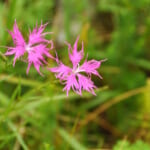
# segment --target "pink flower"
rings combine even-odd
[[[68,94],[71,89],[75,92],[80,95],[82,95],[82,90],[88,91],[94,95],[96,95],[94,91],[94,90],[96,87],[91,79],[91,75],[93,74],[97,76],[102,79],[102,78],[98,72],[97,70],[101,65],[102,62],[106,60],[95,61],[97,60],[91,60],[89,61],[85,60],[83,64],[80,67],[80,62],[83,58],[84,54],[83,45],[83,41],[82,43],[82,47],[80,51],[77,50],[77,45],[79,38],[80,37],[78,37],[72,49],[71,45],[68,43],[67,42],[69,54],[69,58],[72,63],[72,66],[74,67],[71,68],[65,65],[57,59],[58,66],[53,68],[49,68],[50,71],[56,73],[56,78],[60,79],[65,85],[64,89],[67,93],[67,97],[68,95]]]
[[[13,31],[8,31],[12,38],[14,43],[14,47],[8,47],[8,49],[5,55],[15,55],[14,57],[13,66],[15,66],[15,63],[17,59],[20,59],[25,53],[29,54],[27,55],[27,59],[26,61],[28,62],[27,73],[28,74],[30,67],[33,64],[35,68],[38,72],[41,76],[42,75],[40,71],[40,66],[43,66],[43,64],[47,64],[47,62],[44,57],[45,56],[50,58],[54,58],[53,57],[50,53],[49,55],[49,49],[50,51],[53,47],[53,42],[46,39],[45,40],[45,35],[50,34],[50,32],[47,32],[43,33],[44,30],[47,24],[41,24],[39,28],[36,24],[36,26],[31,33],[31,30],[29,33],[29,39],[27,43],[25,41],[21,33],[18,28],[16,21],[16,19],[13,27]],[[51,44],[51,48],[47,48],[48,44]]]

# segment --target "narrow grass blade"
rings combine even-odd
[[[61,137],[75,150],[87,150],[84,146],[79,143],[76,139],[67,133],[64,129],[60,128],[59,129],[58,131]]]

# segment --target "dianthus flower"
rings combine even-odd
[[[80,67],[80,62],[83,58],[84,57],[84,53],[83,42],[82,43],[82,47],[80,51],[77,50],[77,46],[79,38],[79,36],[76,40],[74,45],[72,49],[71,45],[68,42],[67,44],[68,46],[69,58],[72,64],[72,68],[69,67],[65,65],[60,61],[59,61],[57,57],[57,62],[58,66],[53,68],[49,68],[50,71],[56,73],[56,78],[60,79],[65,85],[63,91],[66,91],[68,97],[68,94],[71,89],[72,88],[74,92],[75,92],[80,95],[82,95],[82,90],[88,91],[94,95],[96,95],[94,91],[94,90],[96,87],[91,79],[91,75],[93,74],[97,76],[102,79],[102,78],[98,72],[97,70],[101,65],[101,64],[104,60],[97,61],[95,60],[91,60],[89,61],[85,60],[83,64]]]
[[[26,52],[28,54],[26,60],[25,60],[28,64],[27,70],[26,73],[28,74],[30,68],[32,64],[33,64],[35,68],[40,75],[42,75],[42,73],[40,71],[40,66],[43,66],[43,64],[47,64],[47,62],[44,57],[45,56],[50,58],[54,58],[53,57],[49,52],[53,47],[53,42],[46,39],[45,40],[45,35],[50,34],[50,32],[47,32],[43,33],[44,30],[47,24],[41,24],[38,28],[37,24],[36,26],[31,33],[31,31],[29,31],[29,36],[27,44],[18,28],[16,21],[16,19],[13,27],[13,31],[8,31],[12,38],[13,39],[14,47],[8,47],[8,49],[5,55],[14,55],[13,66],[15,66],[16,60],[21,58]],[[48,48],[48,45],[51,44],[51,48]]]

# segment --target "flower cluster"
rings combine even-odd
[[[69,95],[68,94],[71,89],[78,94],[81,95],[83,90],[87,91],[93,94],[94,95],[96,95],[94,91],[96,87],[91,79],[92,74],[102,79],[101,75],[99,74],[97,70],[101,65],[101,63],[105,60],[96,61],[98,60],[89,60],[88,62],[87,57],[81,65],[80,63],[82,59],[83,61],[84,55],[84,46],[82,41],[82,43],[81,50],[78,50],[78,44],[79,38],[78,36],[73,47],[68,43],[66,43],[68,47],[69,59],[71,61],[72,67],[67,66],[60,61],[57,56],[56,58],[52,56],[49,52],[54,48],[52,40],[47,40],[44,35],[51,34],[51,32],[44,32],[44,30],[47,24],[41,24],[38,28],[37,24],[33,31],[30,30],[29,33],[28,41],[27,43],[18,28],[16,21],[15,22],[13,27],[13,31],[8,31],[12,38],[13,39],[14,47],[8,47],[8,49],[5,55],[14,55],[13,67],[14,65],[15,67],[16,60],[19,59],[23,58],[26,52],[27,54],[27,58],[26,56],[25,60],[28,64],[27,71],[27,75],[31,66],[33,64],[35,68],[40,75],[43,75],[40,71],[40,67],[47,64],[46,57],[50,58],[56,61],[57,63],[57,67],[52,68],[48,68],[48,70],[56,74],[56,78],[58,78],[65,86],[63,90],[67,92],[67,96]],[[49,45],[51,45],[50,49]]]

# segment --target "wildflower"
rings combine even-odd
[[[79,38],[80,37],[78,37],[72,49],[71,45],[68,43],[67,42],[69,54],[69,58],[72,64],[72,68],[69,67],[65,65],[60,61],[57,59],[58,66],[53,68],[49,68],[50,71],[55,73],[57,78],[65,84],[63,91],[66,91],[68,97],[68,94],[71,89],[72,88],[74,92],[75,92],[80,95],[82,95],[82,90],[88,91],[94,95],[96,95],[94,91],[94,90],[96,87],[91,79],[91,75],[93,74],[97,76],[102,79],[102,78],[98,72],[97,70],[101,65],[101,64],[104,60],[97,61],[95,60],[91,60],[89,61],[85,60],[83,64],[80,67],[80,62],[83,58],[84,57],[84,53],[83,42],[82,43],[82,47],[80,51],[77,50],[77,46]]]
[[[31,29],[29,32],[29,39],[27,43],[25,41],[21,33],[18,28],[16,21],[16,19],[13,27],[13,31],[8,31],[12,38],[13,39],[14,47],[8,47],[8,49],[5,55],[15,55],[14,58],[13,62],[13,66],[15,66],[16,60],[21,58],[25,53],[29,54],[27,55],[27,59],[26,61],[28,62],[27,73],[28,74],[30,68],[32,64],[33,64],[35,68],[38,72],[41,76],[42,75],[40,71],[40,66],[43,66],[43,64],[47,64],[46,60],[45,60],[44,56],[51,58],[53,58],[54,57],[50,54],[49,53],[49,49],[50,51],[53,47],[53,42],[46,39],[45,40],[45,35],[50,34],[50,32],[47,32],[43,33],[44,30],[47,24],[44,24],[43,26],[42,22],[39,28],[36,24],[36,26],[31,33]],[[51,47],[50,49],[47,47],[49,43],[50,45],[51,43]]]

